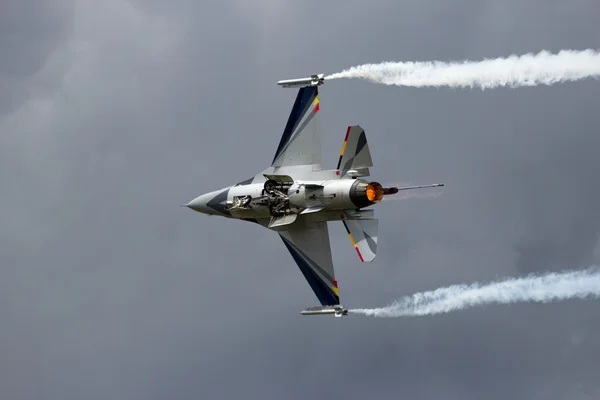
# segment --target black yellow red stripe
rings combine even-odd
[[[332,280],[331,282],[333,286],[332,288],[336,295],[339,297],[339,293],[338,284],[336,280]]]
[[[334,278],[329,276],[324,280],[316,271],[319,267],[315,262],[302,252],[290,241],[283,236],[280,236],[283,242],[296,262],[302,273],[313,290],[322,305],[332,305],[339,304],[339,292]]]
[[[364,260],[360,251],[355,240],[346,223],[343,219],[343,215],[342,217],[343,223],[349,237],[362,263]]]
[[[299,90],[295,101],[289,116],[283,133],[273,159],[273,163],[277,159],[291,138],[298,125],[311,106],[316,101],[318,105],[318,87],[304,87]]]
[[[339,167],[340,169],[342,159],[344,154],[348,139],[351,126],[348,126],[344,141],[342,147],[340,155],[338,162],[337,168],[335,169],[339,170],[335,173],[338,175],[340,174]]]

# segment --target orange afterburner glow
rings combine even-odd
[[[370,182],[367,187],[366,192],[366,193],[368,200],[374,203],[377,203],[383,199],[384,195],[384,191],[382,185],[377,182]]]

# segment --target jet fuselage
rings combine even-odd
[[[370,206],[379,202],[384,197],[384,190],[378,182],[370,182],[360,179],[340,179],[321,181],[278,181],[266,178],[266,182],[235,185],[199,196],[186,205],[190,208],[202,213],[240,219],[256,219],[278,217],[294,214],[306,214],[316,212],[354,210]]]

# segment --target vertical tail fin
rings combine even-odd
[[[370,262],[375,259],[377,250],[378,234],[378,219],[372,218],[365,218],[360,216],[353,216],[347,212],[342,215],[342,221],[353,245],[359,257],[362,262]]]
[[[364,130],[358,125],[353,126],[349,126],[342,147],[337,167],[337,173],[340,177],[344,177],[349,171],[356,171],[352,176],[370,176],[369,167],[373,166],[370,152]]]

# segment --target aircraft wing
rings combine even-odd
[[[301,166],[312,165],[314,170],[320,170],[322,162],[321,147],[319,134],[316,122],[316,118],[320,108],[319,103],[318,86],[306,87],[299,89],[296,98],[273,159],[271,167],[278,168],[292,166]]]
[[[300,217],[294,224],[281,227],[278,232],[297,265],[317,297],[323,306],[339,305],[339,294],[334,272],[327,222],[309,222]]]

